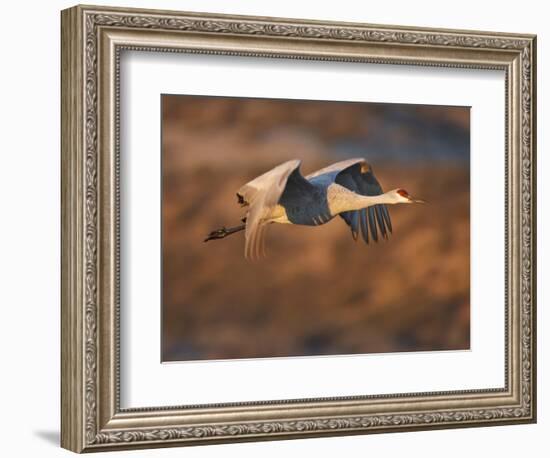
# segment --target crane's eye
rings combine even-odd
[[[397,192],[400,195],[405,198],[408,198],[409,196],[408,192],[406,190],[402,189],[398,189]]]

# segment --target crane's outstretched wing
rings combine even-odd
[[[336,163],[307,176],[308,179],[319,177],[339,184],[358,194],[370,196],[383,194],[382,188],[374,175],[372,168],[363,158],[355,158]],[[392,232],[392,227],[388,209],[386,205],[380,204],[368,208],[356,211],[350,211],[339,214],[351,228],[353,238],[356,240],[360,230],[364,240],[368,244],[370,238],[378,242],[378,229],[384,238],[388,238],[388,234]]]
[[[297,193],[306,191],[314,187],[301,175],[299,168],[301,160],[290,160],[272,169],[241,187],[237,193],[240,203],[250,206],[246,217],[245,240],[245,257],[251,259],[255,258],[264,253],[264,238],[266,227],[265,221],[279,201],[284,191]]]

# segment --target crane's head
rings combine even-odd
[[[420,199],[416,199],[411,196],[406,190],[402,188],[397,189],[389,192],[393,193],[393,197],[396,201],[398,203],[425,203],[425,201]]]

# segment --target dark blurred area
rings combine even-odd
[[[162,361],[468,349],[470,345],[470,215],[470,109],[459,107],[257,99],[199,96],[162,95],[163,233]],[[206,233],[224,226],[238,225],[244,213],[234,195],[240,186],[278,164],[293,158],[301,159],[303,175],[337,161],[356,156],[369,160],[384,190],[402,187],[414,196],[429,201],[427,205],[397,205],[390,208],[394,232],[389,241],[367,244],[353,240],[346,224],[338,217],[319,227],[272,225],[267,231],[267,257],[255,262],[245,261],[243,233],[203,244]]]

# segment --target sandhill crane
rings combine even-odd
[[[400,188],[384,193],[374,174],[371,166],[362,157],[338,162],[304,177],[300,171],[301,160],[291,160],[277,166],[241,187],[237,193],[238,203],[247,208],[247,212],[240,226],[228,228],[224,227],[209,234],[204,241],[222,238],[245,229],[245,257],[249,259],[255,258],[264,253],[264,237],[267,226],[272,223],[306,225],[310,226],[325,224],[338,214],[350,226],[353,239],[357,240],[360,231],[365,242],[369,244],[369,227],[371,240],[378,241],[378,231],[387,239],[392,227],[387,205],[402,203],[423,203],[424,201],[412,198],[404,189]]]

